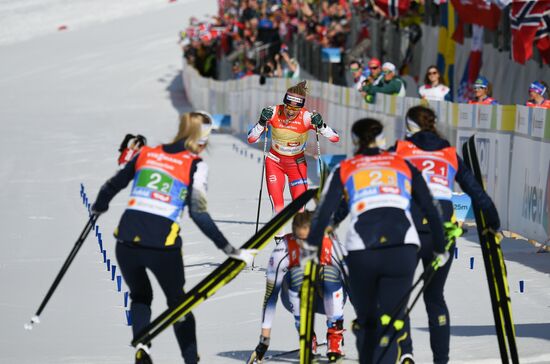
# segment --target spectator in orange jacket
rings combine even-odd
[[[491,93],[491,86],[488,80],[484,76],[479,76],[474,83],[473,87],[474,89],[474,93],[475,97],[467,103],[472,104],[495,105],[499,104],[494,98],[490,97]]]

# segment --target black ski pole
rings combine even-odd
[[[266,121],[266,125],[264,131],[264,139],[263,158],[260,187],[259,193],[257,213],[255,229],[255,235],[258,231],[259,227],[259,221],[261,206],[261,202],[264,180],[264,176],[265,168],[267,153],[267,145],[268,131],[269,131],[268,127],[268,123]],[[251,269],[255,269],[254,260],[255,262],[255,257],[254,257],[252,262]]]
[[[87,223],[76,242],[60,270],[35,314],[31,319],[30,322],[25,324],[24,326],[26,330],[32,330],[34,324],[40,323],[39,317],[48,302],[74,259],[77,253],[83,244],[86,238],[95,225],[98,215],[94,214],[90,216],[90,217]]]

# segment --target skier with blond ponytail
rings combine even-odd
[[[263,108],[258,123],[248,132],[248,143],[255,143],[259,141],[262,134],[271,128],[271,146],[265,162],[266,182],[274,213],[278,213],[284,206],[284,200],[283,195],[286,175],[293,200],[308,188],[307,175],[307,165],[304,153],[309,130],[314,130],[334,143],[339,142],[339,136],[335,131],[325,124],[321,115],[315,112],[311,112],[305,108],[307,89],[305,80],[288,89],[283,99],[283,104]],[[276,237],[276,241],[283,237]]]
[[[182,244],[180,234],[180,219],[186,206],[194,223],[221,250],[229,257],[251,263],[256,250],[250,249],[238,249],[232,246],[215,224],[208,212],[206,199],[208,167],[199,155],[206,147],[212,126],[212,118],[208,113],[197,111],[181,115],[178,132],[172,142],[154,147],[145,146],[114,176],[103,184],[91,211],[98,216],[108,210],[110,201],[133,180],[129,201],[114,234],[117,241],[116,254],[119,268],[130,291],[130,311],[132,319],[132,330],[135,338],[150,322],[153,293],[147,270],[154,275],[162,288],[170,308],[176,306],[185,295],[184,286],[185,281]],[[189,313],[174,325],[174,330],[185,364],[198,364],[197,340],[195,330],[195,319],[193,313]],[[135,356],[135,364],[151,364],[150,347],[139,343]]]

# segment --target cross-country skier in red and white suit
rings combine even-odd
[[[304,153],[309,130],[317,130],[322,135],[334,143],[339,141],[339,135],[324,123],[320,114],[308,111],[305,107],[306,82],[304,81],[288,89],[283,100],[284,104],[263,108],[258,123],[248,132],[248,143],[255,143],[259,141],[262,133],[271,128],[271,146],[265,162],[266,182],[274,213],[281,211],[284,206],[284,198],[285,174],[288,178],[288,182],[292,200],[308,189],[307,174],[307,165]]]

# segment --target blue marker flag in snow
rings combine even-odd
[[[112,265],[111,268],[111,280],[114,281],[115,279],[116,269],[116,265]]]
[[[122,277],[121,275],[117,275],[116,279],[117,287],[117,291],[120,292],[121,292],[122,284]],[[125,296],[125,302],[127,298]]]

